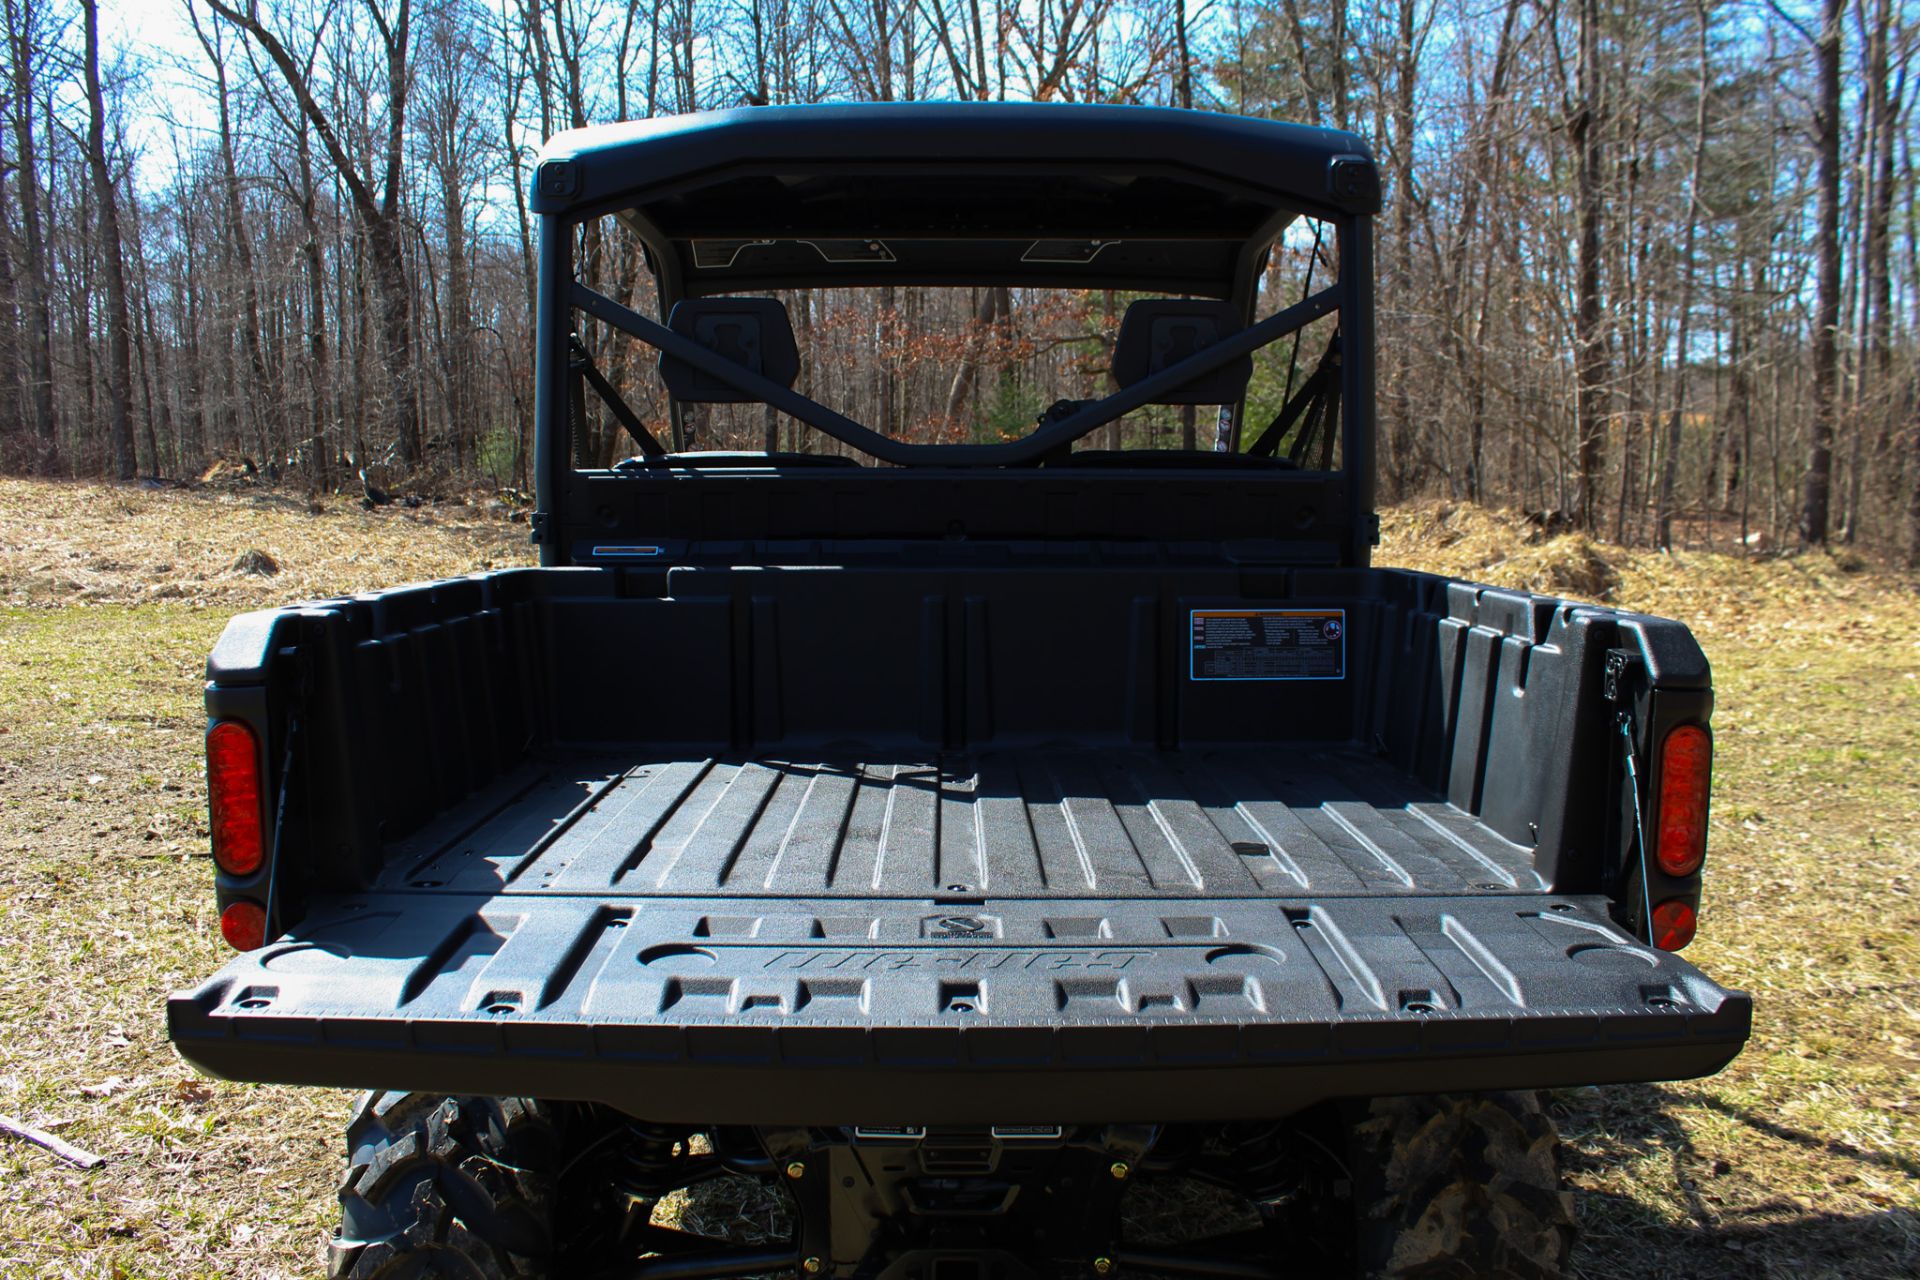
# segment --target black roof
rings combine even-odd
[[[1055,104],[919,103],[747,108],[594,127],[560,134],[547,143],[536,172],[531,206],[543,214],[627,214],[662,259],[663,289],[677,296],[856,281],[941,284],[1028,282],[1229,294],[1240,286],[1257,252],[1292,215],[1370,214],[1378,208],[1379,183],[1365,142],[1348,132],[1211,113],[1147,107]]]

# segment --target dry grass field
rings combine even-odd
[[[367,512],[342,500],[319,512],[297,497],[239,489],[167,491],[0,480],[0,1110],[107,1158],[83,1172],[26,1143],[0,1137],[0,1277],[273,1277],[315,1275],[332,1210],[347,1094],[207,1082],[175,1058],[163,1034],[162,999],[221,963],[211,907],[200,768],[200,664],[228,615],[244,609],[525,561],[525,527],[483,507],[447,503]],[[1691,623],[1716,665],[1718,753],[1707,901],[1692,958],[1720,981],[1752,990],[1759,1004],[1753,1045],[1726,1073],[1703,1082],[1562,1092],[1555,1101],[1586,1233],[1575,1262],[1582,1277],[1912,1277],[1920,1274],[1920,720],[1920,594],[1915,583],[1826,555],[1755,561],[1703,554],[1656,555],[1535,533],[1522,521],[1472,509],[1428,505],[1388,513],[1383,560],[1666,614]]]

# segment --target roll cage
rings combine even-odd
[[[1337,561],[1364,564],[1372,538],[1373,415],[1371,221],[1379,205],[1378,176],[1361,140],[1343,132],[1160,108],[984,104],[923,104],[749,109],[573,131],[551,141],[535,172],[531,205],[540,216],[536,422],[538,503],[534,532],[548,564],[577,560],[584,526],[693,544],[721,537],[916,536],[895,522],[744,520],[742,528],[635,526],[629,501],[608,502],[607,474],[573,467],[574,377],[584,379],[664,473],[715,478],[697,455],[670,455],[593,368],[574,332],[585,315],[730,389],[728,398],[758,401],[887,466],[832,477],[836,487],[904,482],[912,474],[1052,469],[1075,441],[1337,311],[1338,357],[1321,363],[1306,387],[1337,409],[1343,473],[1320,499],[1294,504],[1292,542],[1302,530],[1301,510],[1338,544]],[[1025,437],[996,443],[935,444],[893,439],[688,335],[668,318],[677,302],[757,291],[880,284],[1032,286],[1158,292],[1225,300],[1241,326],[1095,400],[1062,402]],[[1338,280],[1259,320],[1253,314],[1268,248],[1292,220],[1306,215],[1330,226],[1337,246]],[[576,229],[611,214],[638,237],[657,286],[661,318],[651,318],[576,278]],[[1192,455],[1075,466],[1074,486],[1091,486],[1164,468],[1190,483],[1244,486],[1302,482],[1307,478],[1208,465],[1202,477]],[[1271,454],[1277,426],[1306,409],[1293,395],[1272,424],[1241,424],[1244,404],[1232,404],[1232,442]],[[1081,528],[1102,537],[1206,538],[1205,527],[1139,527]],[[727,466],[732,485],[795,470],[768,454],[762,467]]]

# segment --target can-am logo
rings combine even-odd
[[[997,920],[962,914],[950,914],[926,918],[922,936],[960,941],[986,941],[998,936]]]
[[[1074,970],[1117,972],[1147,958],[1146,952],[1109,950],[1033,950],[1029,949],[949,950],[921,948],[890,950],[818,949],[781,951],[768,959],[763,966],[767,970],[820,972],[889,971],[923,970],[943,972],[1039,971],[1044,972]]]

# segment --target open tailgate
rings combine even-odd
[[[1047,1123],[1204,1120],[1283,1114],[1325,1098],[1464,1089],[1537,1087],[1692,1077],[1718,1071],[1747,1039],[1751,1004],[1676,956],[1645,948],[1607,920],[1605,900],[1540,894],[1183,900],[619,898],[561,892],[480,894],[388,889],[321,900],[291,933],[169,1001],[170,1034],[184,1056],[213,1075],[252,1081],[594,1099],[658,1121],[743,1123]]]

